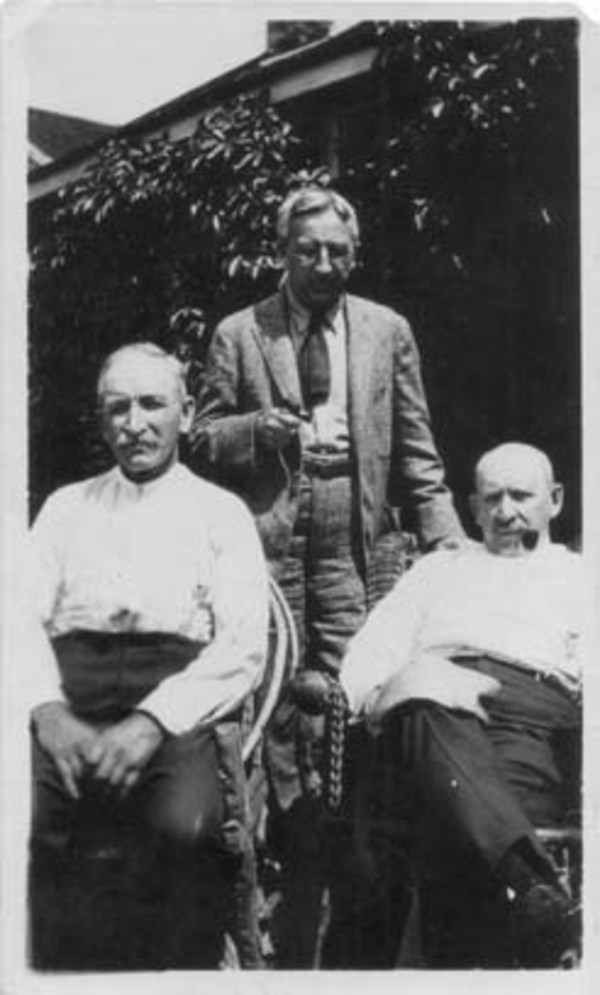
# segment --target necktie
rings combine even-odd
[[[305,406],[310,410],[328,399],[331,387],[331,374],[329,353],[325,336],[325,315],[321,312],[312,312],[305,337],[298,354],[298,365],[300,381]]]

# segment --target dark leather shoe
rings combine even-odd
[[[524,967],[544,968],[564,966],[572,957],[577,961],[581,937],[581,919],[580,910],[570,898],[556,885],[543,881],[535,882],[525,893],[515,898],[513,906],[519,964]]]

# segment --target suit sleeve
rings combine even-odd
[[[422,382],[419,353],[408,322],[396,314],[394,332],[394,384],[391,489],[392,500],[401,506],[407,503],[421,542],[427,548],[451,536],[463,536],[464,532],[455,509],[452,496],[445,482],[444,468],[433,437],[429,411]]]
[[[196,461],[202,472],[224,483],[233,483],[243,475],[256,470],[256,446],[255,433],[258,410],[244,411],[242,394],[240,328],[226,320],[217,327],[208,353],[203,386],[199,396],[196,416],[190,434],[190,445]]]

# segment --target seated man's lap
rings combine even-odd
[[[536,826],[558,825],[577,817],[580,801],[581,755],[581,707],[562,686],[534,672],[486,657],[460,658],[460,663],[496,678],[502,683],[500,693],[485,702],[490,721],[484,730],[492,745],[502,774],[528,818]]]
[[[472,658],[459,662],[501,679],[502,692],[484,702],[490,719],[486,725],[470,713],[447,709],[428,700],[415,700],[393,710],[384,720],[383,733],[397,756],[399,790],[409,795],[418,838],[431,837],[430,845],[465,854],[480,852],[492,869],[510,846],[520,838],[529,838],[534,849],[539,850],[533,827],[565,821],[568,797],[577,795],[579,769],[566,770],[563,760],[565,737],[577,740],[579,733],[579,708],[564,691],[487,658]]]
[[[205,844],[222,844],[224,824],[234,822],[243,829],[245,821],[245,789],[239,731],[234,723],[227,723],[224,731],[213,728],[199,728],[178,736],[167,736],[144,770],[138,783],[124,799],[95,780],[91,774],[82,781],[80,803],[67,795],[55,765],[32,735],[32,758],[34,786],[32,840],[59,845],[68,843],[78,819],[78,811],[97,805],[104,815],[113,813],[116,824],[138,825],[145,834],[149,831],[156,840],[184,848]]]

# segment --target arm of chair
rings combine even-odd
[[[284,686],[292,679],[298,664],[298,643],[295,625],[291,611],[283,594],[275,580],[271,578],[269,582],[270,594],[270,625],[267,663],[259,697],[259,704],[250,729],[243,745],[242,756],[245,763],[249,760],[260,741],[265,728],[276,706]]]

